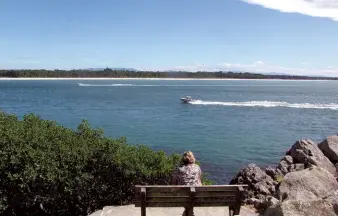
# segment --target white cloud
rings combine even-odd
[[[276,65],[265,63],[261,61],[257,61],[251,64],[227,63],[223,63],[212,66],[209,65],[199,64],[183,66],[174,67],[148,68],[139,68],[139,70],[162,71],[170,70],[181,71],[186,71],[190,72],[203,71],[213,72],[218,71],[235,71],[257,73],[280,73],[293,75],[328,76],[333,76],[338,77],[338,68],[329,67],[323,68],[311,68],[313,69],[305,68],[299,68],[287,67]]]
[[[248,3],[253,4],[260,5],[266,8],[275,9],[273,10],[278,10],[285,13],[297,13],[311,16],[316,17],[320,17],[329,18],[338,21],[338,0],[241,0]]]

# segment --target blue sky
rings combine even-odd
[[[192,71],[201,70],[237,70],[255,72],[279,72],[293,74],[320,75],[338,76],[338,2],[334,0],[169,0],[49,0],[0,0],[0,68],[29,68],[62,69],[108,67],[123,67],[152,70],[166,70],[171,69]]]

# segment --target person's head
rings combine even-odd
[[[191,151],[187,151],[186,153],[185,151],[182,157],[182,162],[184,165],[193,164],[195,163],[195,158],[192,152]]]

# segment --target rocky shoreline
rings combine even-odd
[[[337,179],[338,151],[338,136],[332,136],[317,144],[308,139],[300,140],[295,143],[280,161],[278,165],[274,168],[270,167],[262,169],[254,164],[250,164],[244,168],[231,180],[230,184],[248,184],[249,188],[245,196],[245,204],[252,205],[256,208],[261,215],[296,215],[300,216],[305,215],[324,215],[329,216],[334,215],[338,215],[338,183]]]

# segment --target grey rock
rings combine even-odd
[[[329,197],[324,198],[324,200],[332,204],[338,214],[338,190],[335,191],[328,196]]]
[[[253,206],[257,209],[261,209],[263,205],[263,200],[261,199],[253,198],[249,198],[247,203],[251,205],[255,205]]]
[[[336,171],[336,170],[334,166],[330,161],[317,146],[313,141],[309,140],[299,140],[291,147],[290,152],[294,163],[303,163],[306,169],[310,164],[313,165],[324,168],[332,174],[334,175]]]
[[[292,156],[288,155],[286,155],[282,160],[286,161],[288,164],[293,164],[293,160]]]
[[[276,168],[276,177],[280,176],[284,176],[284,175],[280,169]]]
[[[334,209],[334,208],[329,202],[325,201],[322,199],[315,199],[313,200],[290,200],[271,206],[265,211],[264,215],[267,216],[334,216],[337,214]]]
[[[270,177],[274,179],[276,176],[276,170],[274,168],[270,167],[269,167],[265,169],[266,174],[270,176]]]
[[[247,204],[253,205],[259,201],[259,199],[255,198],[250,198],[248,199],[247,200]]]
[[[255,189],[259,191],[259,193],[264,194],[262,195],[267,195],[271,194],[270,189],[269,191],[269,186],[268,186],[262,182],[258,182],[260,183],[256,183],[254,186]]]
[[[249,165],[243,168],[230,182],[230,184],[247,184],[249,187],[244,197],[244,201],[246,201],[250,198],[254,197],[260,199],[265,199],[265,196],[271,194],[271,186],[273,186],[273,179],[257,166],[254,164],[249,164]]]
[[[299,164],[295,164],[291,165],[290,173],[291,172],[300,171],[305,169],[305,168],[304,164],[303,164],[297,163]]]
[[[265,210],[270,207],[273,206],[274,206],[280,203],[280,201],[274,197],[272,196],[268,196],[263,203],[264,208]]]
[[[271,187],[270,185],[268,189],[271,194],[274,194],[276,190],[274,185],[271,185]]]
[[[288,173],[289,171],[289,166],[288,162],[284,161],[286,160],[281,160],[277,167],[277,169],[279,169],[282,173],[284,175]]]
[[[334,163],[338,163],[338,136],[333,136],[329,137],[319,144],[318,147],[329,160]]]
[[[286,200],[302,200],[306,199],[309,200],[327,197],[331,193],[338,189],[338,183],[333,175],[323,168],[314,166],[313,168],[295,172],[291,172],[286,175],[281,183],[277,192],[277,198],[283,201]]]

